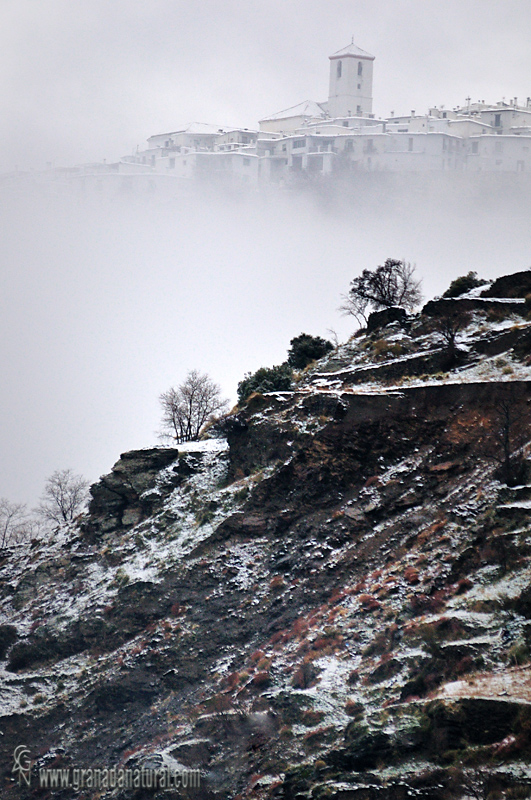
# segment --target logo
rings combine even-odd
[[[20,786],[24,782],[28,786],[30,786],[31,778],[31,769],[30,750],[24,745],[20,745],[15,748],[13,755],[14,762],[12,772],[18,773],[19,778],[18,782]]]

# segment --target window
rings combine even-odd
[[[356,113],[357,115],[361,115],[362,113],[361,105],[357,105]]]
[[[501,125],[501,114],[495,114],[494,126],[496,127],[500,127]]]
[[[358,69],[357,73],[359,77],[360,75],[361,77],[363,69],[363,65],[361,61],[359,61],[358,64]]]
[[[305,146],[305,140],[303,139],[301,140],[294,140],[292,144],[292,148],[300,148]]]
[[[169,167],[170,169],[174,169],[175,167],[175,163],[176,159],[172,157],[172,158],[169,159]]]
[[[337,63],[337,77],[338,79],[341,78],[342,74],[342,63],[340,59]]]
[[[472,143],[471,151],[473,154],[477,154],[478,152],[478,142],[476,141]]]
[[[413,151],[413,138],[410,137],[408,140],[408,150],[409,152]]]
[[[245,157],[243,159],[243,166],[249,166],[250,162],[250,159]]]
[[[353,151],[353,141],[351,140],[347,140],[345,144],[345,150],[348,151]]]
[[[349,125],[348,121],[344,120],[346,121],[343,121],[342,125],[344,126],[342,127],[348,127]]]
[[[361,88],[361,84],[359,82],[357,85],[358,90],[362,89]]]

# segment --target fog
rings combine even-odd
[[[10,274],[3,284],[0,322],[3,346],[1,362],[2,458],[0,478],[1,494],[18,501],[36,501],[45,477],[56,469],[70,467],[93,480],[110,468],[122,451],[157,443],[160,393],[179,382],[192,367],[209,373],[234,403],[237,383],[247,371],[283,362],[291,338],[302,331],[327,337],[333,328],[342,341],[356,329],[351,318],[340,317],[337,307],[352,278],[366,267],[372,268],[390,256],[415,262],[427,298],[444,290],[453,277],[473,269],[486,278],[529,266],[528,204],[497,194],[488,201],[481,192],[459,201],[460,191],[438,184],[425,194],[367,192],[364,207],[341,188],[334,192],[281,192],[241,197],[201,189],[168,203],[43,197],[39,192],[4,198],[2,213],[5,224],[2,256]]]
[[[438,180],[304,190],[238,194],[197,186],[172,201],[82,198],[70,190],[52,195],[45,189],[13,184],[0,191],[2,288],[1,298],[1,433],[0,496],[35,504],[47,476],[56,469],[71,468],[93,481],[112,466],[122,451],[157,444],[160,393],[182,380],[192,367],[209,373],[232,402],[244,373],[284,361],[290,339],[302,332],[346,339],[356,326],[336,310],[353,277],[393,256],[416,263],[426,299],[445,290],[452,278],[474,269],[484,278],[529,267],[528,194],[515,185],[448,184]],[[328,55],[354,40],[375,56],[375,113],[425,111],[431,103],[462,104],[467,95],[488,101],[528,93],[530,6],[521,2],[483,2],[479,19],[477,2],[403,0],[272,2],[247,4],[203,2],[196,5],[157,0],[151,3],[47,0],[5,0],[2,100],[10,112],[2,133],[1,170],[22,170],[120,157],[154,133],[177,128],[193,120],[256,127],[258,118],[306,99],[327,98]]]
[[[495,102],[503,97],[524,99],[530,94],[531,52],[529,47],[531,4],[525,0],[371,0],[248,0],[244,7],[236,0],[200,0],[194,3],[177,0],[77,0],[2,0],[0,7],[0,100],[4,112],[0,135],[0,172],[15,168],[44,168],[47,162],[58,165],[117,158],[133,150],[152,134],[176,129],[192,121],[255,127],[258,119],[307,99],[326,100],[328,93],[328,56],[353,41],[375,56],[374,111],[380,115],[427,111],[429,105],[464,106],[466,97]]]

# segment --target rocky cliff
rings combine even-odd
[[[89,513],[48,542],[37,541],[0,552],[1,598],[0,610],[2,798],[167,798],[164,788],[38,788],[38,769],[162,767],[197,770],[201,785],[180,789],[176,795],[204,800],[336,798],[377,799],[531,797],[531,535],[530,518],[531,326],[523,298],[507,292],[507,298],[463,299],[469,317],[459,336],[459,357],[449,370],[447,349],[437,329],[437,309],[355,337],[301,374],[293,391],[253,396],[202,443],[129,452],[93,488]],[[25,744],[33,762],[32,789],[17,781],[12,752]]]

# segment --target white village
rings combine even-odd
[[[531,98],[527,97],[523,105],[516,97],[491,104],[466,98],[465,106],[452,109],[434,106],[423,114],[411,109],[408,114],[377,118],[373,112],[373,70],[375,57],[357,46],[353,41],[329,57],[329,94],[327,102],[306,100],[290,108],[265,116],[254,129],[193,122],[180,129],[149,136],[146,149],[139,149],[114,163],[95,163],[66,168],[50,168],[39,176],[54,182],[69,183],[85,190],[131,193],[159,192],[165,194],[190,181],[210,181],[238,187],[267,185],[288,186],[304,182],[373,173],[445,174],[468,173],[531,174]]]

